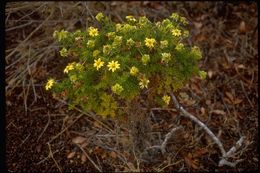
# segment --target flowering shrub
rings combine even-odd
[[[195,46],[191,47],[184,44],[183,40],[189,36],[189,32],[185,28],[188,23],[185,18],[173,13],[169,18],[165,19],[161,22],[154,23],[150,21],[145,17],[141,17],[137,19],[132,16],[127,16],[125,22],[115,24],[109,20],[109,18],[100,13],[95,17],[99,22],[99,27],[90,27],[83,31],[79,30],[72,32],[62,30],[54,32],[53,36],[59,43],[61,47],[60,56],[65,58],[69,58],[72,62],[67,65],[64,70],[65,78],[60,80],[50,79],[46,85],[46,90],[52,90],[55,94],[55,96],[64,97],[69,100],[71,106],[80,105],[86,111],[91,110],[104,117],[109,116],[113,117],[122,113],[119,108],[125,106],[135,98],[140,96],[142,92],[148,91],[148,94],[153,101],[162,106],[167,106],[170,102],[169,94],[171,90],[178,90],[194,75],[198,75],[205,79],[206,73],[198,69],[198,60],[202,57],[199,48]]]

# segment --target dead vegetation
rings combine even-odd
[[[6,129],[7,133],[6,148],[6,160],[8,171],[12,172],[23,171],[27,172],[36,171],[58,171],[62,172],[73,171],[85,172],[90,171],[159,171],[245,171],[256,170],[258,166],[257,146],[258,142],[258,60],[257,4],[241,2],[234,3],[218,2],[205,3],[199,2],[123,2],[115,1],[110,2],[11,2],[6,4],[5,21],[6,34],[5,43],[6,47],[5,56],[6,65],[5,69],[6,81]],[[54,99],[43,87],[48,76],[60,77],[67,60],[58,57],[58,46],[52,37],[52,31],[63,28],[70,31],[95,25],[94,17],[100,10],[110,16],[114,21],[119,22],[127,15],[131,14],[135,16],[146,15],[151,20],[156,21],[168,16],[173,12],[177,12],[181,15],[187,17],[191,24],[191,37],[187,40],[188,44],[194,43],[202,49],[204,58],[201,62],[202,68],[208,71],[207,81],[202,81],[197,78],[192,79],[190,83],[178,93],[178,99],[181,105],[185,106],[186,110],[202,122],[219,138],[227,152],[239,141],[240,137],[244,136],[243,146],[229,159],[233,161],[244,159],[234,167],[226,166],[218,167],[222,154],[218,147],[201,127],[191,121],[180,116],[178,110],[154,108],[150,112],[142,113],[145,118],[121,117],[116,120],[108,119],[104,120],[92,113],[86,113],[77,108],[73,110],[68,110],[66,102]],[[145,122],[146,116],[150,117],[150,122]],[[170,108],[175,108],[173,102]]]

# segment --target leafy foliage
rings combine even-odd
[[[145,90],[150,89],[149,94],[154,94],[155,101],[159,104],[164,101],[166,106],[170,103],[167,94],[172,90],[178,90],[194,75],[198,75],[204,78],[206,73],[198,69],[198,61],[201,57],[201,53],[198,47],[191,47],[184,45],[183,40],[190,34],[185,28],[188,23],[186,19],[174,13],[168,18],[160,22],[154,23],[150,21],[144,16],[137,19],[132,16],[126,16],[126,22],[114,24],[100,12],[96,17],[100,24],[99,28],[90,27],[83,31],[79,30],[73,32],[63,31],[55,31],[53,35],[58,41],[61,47],[60,56],[67,58],[77,58],[78,62],[69,63],[64,70],[66,76],[58,82],[53,80],[48,85],[48,89],[52,88],[52,92],[59,93],[66,90],[65,97],[70,100],[71,105],[79,105],[86,111],[91,110],[104,117],[117,115],[118,105],[128,105],[134,98],[139,96]]]

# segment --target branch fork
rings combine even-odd
[[[241,137],[231,149],[227,152],[226,151],[223,146],[222,142],[219,139],[206,125],[193,115],[188,112],[180,105],[175,96],[172,91],[171,93],[171,97],[175,106],[179,112],[181,112],[183,116],[191,120],[203,128],[206,132],[218,146],[220,150],[222,155],[221,160],[220,160],[218,165],[221,166],[228,165],[226,166],[235,167],[239,162],[243,161],[243,159],[237,160],[233,162],[228,161],[228,159],[232,157],[235,153],[242,145],[243,142],[245,138],[244,136]]]

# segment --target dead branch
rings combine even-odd
[[[155,148],[157,148],[161,150],[163,154],[166,152],[166,146],[170,138],[171,138],[175,131],[176,131],[183,128],[182,126],[179,126],[174,128],[169,132],[167,133],[164,140],[161,145],[155,145],[150,147],[145,150],[147,150]]]
[[[228,166],[235,167],[237,163],[241,162],[243,160],[238,160],[234,162],[230,162],[226,160],[231,157],[236,151],[239,147],[241,147],[243,140],[244,142],[245,137],[241,137],[234,147],[233,145],[233,147],[227,152],[225,150],[222,143],[221,142],[218,137],[216,137],[210,129],[202,122],[197,118],[188,112],[181,106],[180,105],[175,96],[173,93],[174,92],[171,92],[171,96],[175,106],[182,114],[185,117],[190,119],[194,122],[196,123],[203,128],[206,132],[218,146],[221,151],[222,157],[222,158],[219,162],[219,166],[227,165]]]

